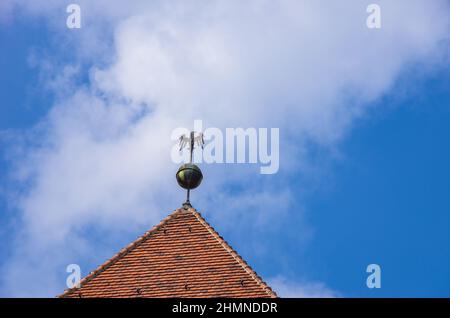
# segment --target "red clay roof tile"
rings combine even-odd
[[[195,209],[191,208],[186,209],[182,208],[175,211],[154,227],[118,253],[86,277],[80,283],[80,288],[67,289],[60,297],[187,297],[240,297],[253,298],[278,297],[275,293],[205,220]]]

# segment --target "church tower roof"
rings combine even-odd
[[[237,253],[205,220],[194,208],[186,206],[176,210],[154,227],[118,253],[79,282],[81,287],[66,290],[60,297],[175,297],[193,297],[197,298],[212,297],[244,297],[248,298],[277,297],[275,293]]]

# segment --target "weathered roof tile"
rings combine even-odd
[[[277,297],[275,293],[204,219],[194,208],[176,210],[152,229],[122,250],[82,280],[79,288],[67,289],[60,297],[212,297]]]

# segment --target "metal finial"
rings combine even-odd
[[[186,208],[191,207],[190,200],[190,190],[197,188],[200,184],[203,178],[202,172],[199,167],[193,164],[193,154],[195,146],[203,148],[204,144],[203,134],[200,131],[196,136],[194,131],[190,131],[190,136],[182,135],[179,139],[180,152],[189,144],[190,155],[190,159],[189,163],[182,165],[177,172],[176,177],[178,184],[183,188],[187,190],[187,196],[186,201],[182,206]]]

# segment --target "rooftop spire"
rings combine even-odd
[[[193,164],[193,156],[194,148],[199,146],[203,149],[204,144],[203,133],[191,131],[190,136],[182,135],[179,139],[180,152],[189,144],[190,155],[190,159],[189,163],[182,165],[178,170],[176,174],[176,178],[179,185],[183,188],[187,190],[187,195],[186,200],[183,205],[185,207],[191,207],[190,200],[190,190],[198,187],[202,181],[203,177],[202,173],[200,169],[197,165]]]

